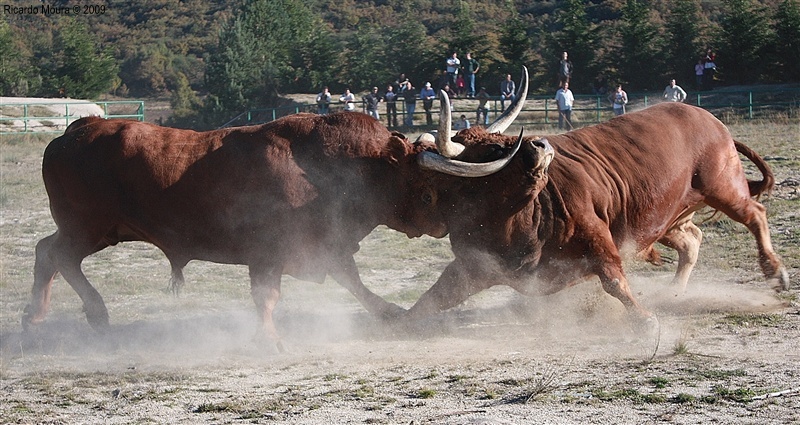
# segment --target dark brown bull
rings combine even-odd
[[[414,237],[426,234],[442,237],[447,231],[433,206],[434,193],[426,184],[429,172],[420,172],[416,159],[418,152],[434,147],[423,143],[411,144],[401,134],[391,133],[374,118],[358,113],[341,113],[325,116],[298,114],[263,125],[201,132],[173,129],[127,120],[105,120],[95,117],[77,120],[45,149],[42,173],[57,231],[37,243],[31,305],[26,307],[23,324],[26,328],[45,319],[54,277],[59,272],[81,297],[89,323],[97,329],[107,328],[109,317],[102,297],[82,273],[81,262],[86,257],[109,246],[126,241],[146,241],[160,248],[171,262],[173,290],[183,284],[182,268],[192,259],[249,266],[251,291],[267,337],[278,340],[271,313],[279,299],[282,273],[319,283],[329,274],[355,296],[369,312],[382,316],[394,316],[403,310],[369,291],[360,280],[352,254],[359,250],[359,241],[381,223]],[[505,165],[509,157],[496,162],[475,165],[471,175],[486,175]],[[496,131],[504,131],[507,114],[499,118]]]
[[[494,285],[506,284],[526,295],[550,294],[575,284],[587,276],[598,275],[606,292],[620,300],[635,319],[647,323],[653,316],[634,299],[622,267],[622,254],[640,252],[650,254],[655,241],[678,250],[679,262],[674,282],[682,291],[696,262],[702,233],[691,221],[694,212],[707,204],[746,226],[756,238],[760,266],[767,279],[775,279],[782,289],[788,288],[788,274],[771,244],[765,208],[751,197],[772,189],[774,178],[765,161],[745,145],[733,140],[726,127],[706,110],[678,103],[664,103],[590,127],[545,138],[518,138],[488,133],[477,127],[463,130],[452,138],[438,137],[439,152],[460,152],[454,159],[477,163],[519,148],[519,152],[502,171],[475,180],[451,176],[450,161],[430,153],[420,153],[422,167],[444,173],[430,184],[437,188],[439,209],[445,213],[455,260],[447,266],[440,278],[409,311],[409,317],[420,317],[459,305],[468,297]],[[747,181],[737,151],[754,163],[763,175],[763,181]],[[440,129],[449,127],[450,117],[445,97]]]
[[[88,321],[96,328],[108,327],[108,314],[102,298],[81,271],[82,258],[123,241],[146,241],[162,249],[172,265],[174,287],[183,283],[181,269],[192,259],[249,266],[252,294],[268,337],[278,339],[271,316],[279,297],[281,274],[289,274],[301,279],[322,282],[327,273],[352,292],[371,313],[390,316],[401,310],[368,290],[361,282],[353,258],[360,240],[381,223],[416,237],[424,233],[442,236],[445,230],[422,202],[415,201],[423,189],[414,185],[415,153],[424,148],[388,132],[379,122],[363,114],[346,113],[323,116],[299,114],[264,125],[199,133],[125,120],[82,119],[69,126],[64,135],[50,142],[44,154],[43,175],[57,232],[37,243],[32,303],[26,310],[24,325],[41,322],[48,309],[52,280],[59,271],[83,300]],[[426,220],[420,220],[416,214],[426,214]],[[409,193],[414,199],[402,198]]]

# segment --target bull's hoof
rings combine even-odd
[[[786,291],[790,289],[790,284],[788,275],[787,270],[783,267],[781,267],[773,278],[769,280],[774,281],[772,285],[775,291],[778,292]]]
[[[402,318],[406,315],[408,310],[396,304],[387,302],[382,308],[378,315],[382,320],[387,321],[394,321]]]
[[[109,320],[109,316],[107,310],[104,306],[91,308],[87,306],[84,306],[84,310],[89,324],[96,332],[101,333],[107,333],[110,328]]]
[[[633,318],[632,325],[633,330],[636,335],[641,338],[651,338],[660,335],[660,325],[657,318],[653,313],[648,315],[638,315]]]
[[[44,320],[44,315],[34,311],[34,307],[29,304],[24,308],[23,315],[21,321],[23,331],[27,332],[31,330],[34,326],[41,324]]]

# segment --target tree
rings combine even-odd
[[[480,34],[476,32],[475,21],[468,2],[460,2],[451,31],[451,35],[447,41],[448,49],[448,53],[457,52],[461,54],[472,51],[479,47],[480,43],[483,38]]]
[[[800,3],[796,0],[784,0],[779,6],[775,17],[776,23],[776,49],[777,65],[784,80],[793,81],[800,81]]]
[[[338,81],[342,82],[354,92],[367,90],[373,86],[386,82],[392,74],[392,70],[388,68],[383,60],[383,48],[385,44],[380,29],[367,24],[358,26],[348,45],[341,60],[342,65],[339,69]]]
[[[724,0],[725,8],[720,23],[720,36],[721,46],[716,64],[722,72],[723,77],[728,84],[749,84],[757,82],[766,69],[769,58],[774,56],[774,52],[768,47],[772,45],[774,38],[774,33],[769,24],[767,15],[764,8],[755,4],[750,0]]]
[[[4,20],[0,20],[0,94],[4,96],[25,96],[37,90],[41,84],[41,77],[37,71],[30,65],[30,58],[25,55],[22,48],[23,44],[14,34],[9,26]]]
[[[675,0],[670,9],[670,13],[666,17],[666,55],[668,59],[665,65],[665,71],[670,75],[685,83],[694,80],[694,67],[703,49],[702,38],[702,19],[698,0]]]
[[[57,31],[54,44],[54,69],[50,69],[47,78],[49,82],[50,95],[59,94],[63,96],[75,98],[93,98],[111,88],[119,70],[117,63],[108,51],[100,49],[98,41],[80,20],[62,20],[63,24]]]
[[[525,23],[516,11],[512,9],[512,15],[507,24],[502,27],[500,39],[500,50],[505,61],[503,69],[498,69],[495,80],[500,81],[503,74],[511,73],[514,74],[518,73],[523,65],[530,67],[529,54],[531,47],[530,39]]]
[[[438,44],[428,36],[426,28],[415,16],[411,11],[407,11],[405,15],[398,17],[399,26],[387,28],[387,42],[385,49],[384,57],[388,66],[397,75],[404,72],[416,87],[421,87],[423,80],[441,68],[441,55]]]
[[[299,0],[246,0],[235,18],[227,22],[220,33],[218,45],[208,59],[205,81],[209,94],[206,105],[208,112],[216,117],[211,119],[224,119],[253,107],[275,106],[282,90],[296,86],[298,80],[308,76],[303,56],[312,34],[314,21],[312,12]]]
[[[642,0],[627,0],[622,9],[621,26],[620,30],[622,44],[617,55],[619,60],[618,67],[620,76],[628,83],[630,88],[636,90],[645,90],[657,87],[663,82],[663,65],[662,54],[663,44],[657,29],[650,19],[650,10]]]
[[[588,90],[598,70],[598,55],[598,27],[591,24],[583,0],[566,0],[563,9],[557,11],[555,18],[555,30],[545,34],[547,50],[542,56],[546,61],[550,76],[549,80],[553,87],[557,84],[557,67],[561,52],[568,51],[569,59],[573,62],[574,70],[570,85],[572,91]]]

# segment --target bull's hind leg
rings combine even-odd
[[[251,294],[261,321],[263,335],[269,340],[275,343],[278,350],[283,353],[284,348],[274,323],[273,316],[273,312],[280,298],[282,268],[278,266],[252,265],[249,268],[251,283]]]
[[[32,291],[32,302],[26,309],[26,313],[23,319],[24,326],[41,322],[46,314],[49,306],[50,293],[55,272],[60,272],[65,279],[81,298],[88,321],[93,328],[100,331],[105,330],[109,325],[107,309],[101,296],[84,275],[81,269],[81,262],[87,256],[107,246],[103,244],[95,246],[81,243],[66,237],[60,231],[38,242],[36,250],[36,260],[34,274],[34,285]]]
[[[693,213],[676,223],[672,228],[670,228],[667,232],[658,242],[677,251],[678,255],[678,264],[675,276],[672,283],[676,290],[677,294],[681,294],[685,292],[690,275],[698,259],[700,246],[702,241],[702,232],[692,221]]]
[[[728,202],[724,200],[710,199],[706,202],[712,207],[720,210],[732,219],[745,225],[754,236],[758,247],[759,263],[763,273],[767,280],[776,282],[775,288],[777,291],[789,289],[789,283],[788,274],[781,259],[774,251],[771,240],[767,218],[766,209],[763,205],[748,197],[735,202]]]
[[[53,234],[44,238],[37,243],[35,251],[34,282],[31,295],[31,303],[25,307],[22,323],[24,329],[27,330],[32,325],[41,323],[49,310],[52,286],[57,270],[50,257],[50,252],[53,242],[58,233]]]

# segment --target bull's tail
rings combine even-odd
[[[752,196],[760,197],[762,194],[771,192],[775,184],[775,178],[770,167],[763,159],[763,158],[754,151],[740,142],[733,140],[737,151],[749,159],[759,170],[764,178],[760,181],[748,180],[748,186],[751,197]]]

